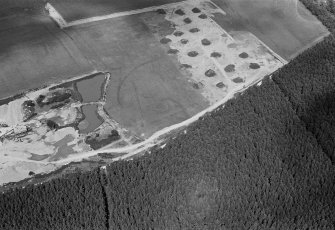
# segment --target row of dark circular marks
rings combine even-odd
[[[216,72],[212,69],[208,69],[205,73],[206,78],[207,77],[212,77],[216,76]],[[235,65],[231,64],[225,67],[225,71],[228,72],[234,72],[235,70]],[[207,46],[211,45],[211,41],[206,38],[205,38],[200,41],[203,46]],[[215,51],[211,53],[211,57],[215,58],[219,58],[223,55],[219,52]],[[163,44],[168,44],[172,40],[168,38],[163,38],[159,41]],[[184,11],[180,9],[177,10],[173,12],[178,15],[182,16],[186,15]],[[192,57],[196,57],[199,53],[196,51],[190,51],[189,53],[188,51],[188,56]],[[181,37],[185,34],[181,31],[176,31],[172,34],[177,37]],[[250,63],[249,67],[252,69],[258,69],[260,66],[256,63]],[[246,52],[243,52],[238,56],[243,59],[248,58],[249,55]],[[167,54],[175,54],[179,52],[179,50],[175,49],[169,49]],[[189,32],[194,33],[196,33],[200,31],[200,29],[195,27],[190,29]],[[197,14],[202,12],[201,11],[200,9],[196,7],[192,9],[192,12]],[[183,21],[187,24],[193,23],[191,19],[187,17],[187,18],[183,19]],[[166,11],[163,9],[159,9],[156,11],[160,14],[166,14]],[[200,14],[198,17],[202,19],[206,19],[208,16],[205,14]],[[187,44],[189,41],[186,39],[182,39],[180,40],[181,44]],[[182,64],[181,67],[184,68],[192,68],[192,66],[187,64]],[[217,87],[222,88],[224,87],[224,84],[221,82],[217,84]],[[240,83],[242,81],[240,80],[236,80],[236,83]]]
[[[174,11],[174,13],[181,16],[185,15],[185,13],[182,9],[178,9]],[[192,12],[196,14],[197,14],[201,13],[201,10],[200,9],[195,7],[195,8],[192,9]],[[162,14],[166,14],[166,11],[163,9],[159,9],[158,8],[157,13]],[[198,17],[202,19],[206,19],[208,17],[207,15],[202,13],[202,14],[199,15]]]

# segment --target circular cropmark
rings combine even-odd
[[[161,44],[166,44],[172,41],[170,40],[172,39],[166,38],[162,38],[160,41]]]
[[[231,73],[229,72],[234,72],[235,70],[235,65],[231,64],[227,65],[224,69],[226,72]]]
[[[210,56],[216,58],[218,58],[222,56],[221,53],[217,52],[212,52]]]
[[[182,64],[179,66],[183,69],[187,69],[192,68],[192,66],[188,64]]]
[[[182,16],[186,14],[185,13],[183,10],[179,9],[175,11],[175,14]]]
[[[196,33],[200,31],[201,30],[197,28],[193,28],[189,30],[189,32],[194,33]]]
[[[199,83],[193,83],[192,85],[194,89],[200,89],[199,85],[197,84]]]
[[[200,13],[202,11],[198,8],[196,7],[192,9],[192,12],[195,13]]]
[[[235,77],[232,81],[235,83],[243,83],[244,81],[242,78],[238,77],[236,79]]]
[[[248,58],[249,57],[248,53],[244,52],[243,52],[239,54],[239,57],[242,58]]]
[[[183,44],[187,44],[189,41],[186,39],[182,39],[179,41]]]
[[[174,36],[179,37],[183,35],[184,33],[180,31],[177,31],[173,33]]]
[[[191,57],[196,57],[199,53],[196,51],[190,51],[190,53],[189,51],[187,55]]]
[[[186,24],[189,24],[193,21],[189,18],[186,18],[183,20]]]
[[[205,72],[205,76],[209,77],[213,77],[217,74],[216,73],[214,70],[210,69]]]
[[[179,51],[180,50],[174,49],[169,49],[168,52],[168,54],[177,54]]]
[[[226,87],[224,83],[222,82],[220,82],[216,84],[216,87],[219,88],[225,88]]]
[[[207,39],[206,38],[201,40],[202,45],[207,46],[211,44],[211,42]]]
[[[200,14],[198,17],[201,19],[206,19],[207,17],[207,15],[205,14]]]
[[[156,13],[157,12],[159,14],[166,14],[166,11],[163,9],[157,9]]]
[[[193,88],[196,89],[202,89],[204,86],[202,82],[195,82],[193,83],[192,84]]]
[[[260,65],[256,63],[250,63],[249,66],[250,69],[259,69],[260,67]]]

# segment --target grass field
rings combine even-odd
[[[38,15],[27,13],[22,9],[16,10],[12,15],[5,15],[0,18],[0,36],[1,40],[0,45],[0,99],[29,89],[42,86],[49,82],[54,82],[84,73],[93,70],[69,37],[59,29],[49,17],[42,15]]]
[[[228,31],[236,31],[245,30],[251,32],[270,47],[277,53],[287,60],[290,60],[303,50],[314,44],[319,39],[329,34],[328,30],[297,0],[213,0],[216,4],[224,10],[228,14],[224,16],[217,15],[216,20],[220,25]]]

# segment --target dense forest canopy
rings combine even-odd
[[[335,229],[335,169],[333,164],[335,159],[335,72],[335,17],[327,7],[317,4],[312,0],[301,0],[326,25],[333,34],[312,48],[301,54],[269,79],[264,80],[261,86],[255,86],[214,112],[205,116],[187,128],[187,133],[178,135],[175,139],[168,142],[164,149],[154,149],[150,155],[131,161],[113,163],[105,169],[99,169],[83,174],[73,174],[69,179],[58,179],[39,185],[32,185],[25,188],[13,190],[0,195],[0,229],[7,229]]]

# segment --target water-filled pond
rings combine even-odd
[[[89,133],[93,131],[102,124],[102,120],[100,119],[99,118],[97,112],[97,106],[95,105],[86,105],[82,107],[83,115],[84,113],[85,118],[79,125],[79,129],[81,133]]]
[[[100,75],[94,76],[94,77],[82,80],[76,83],[77,85],[78,90],[82,97],[84,103],[89,102],[95,102],[99,100],[102,94],[103,84],[105,80],[105,76],[102,74],[98,74]]]

